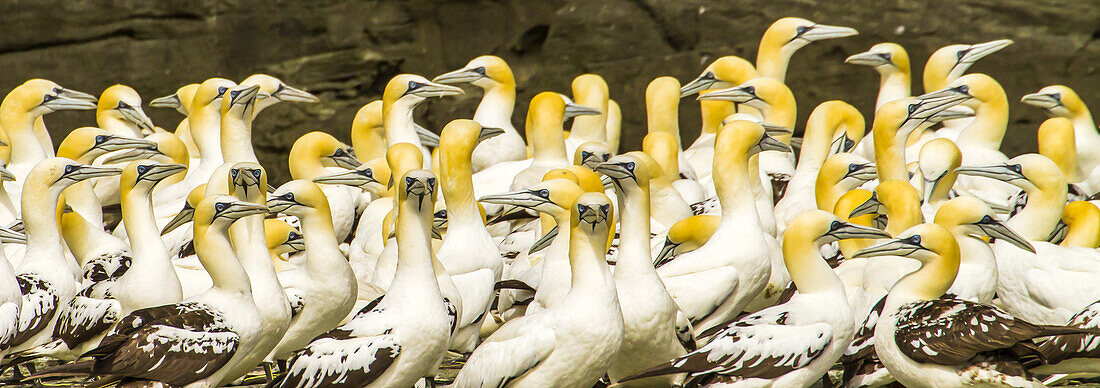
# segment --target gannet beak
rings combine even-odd
[[[230,169],[233,187],[237,187],[242,188],[247,195],[250,187],[255,187],[258,191],[261,181],[263,171],[257,168],[253,168],[244,167]]]
[[[671,260],[673,258],[673,254],[675,250],[680,244],[674,243],[666,237],[664,244],[661,250],[655,259],[654,263],[655,267],[659,267]]]
[[[0,242],[7,244],[7,243],[26,244],[26,235],[22,233],[14,231],[10,229],[6,228],[0,228]]]
[[[478,141],[479,143],[504,133],[504,130],[501,128],[487,127],[483,127],[479,134]]]
[[[484,68],[479,69],[468,69],[465,68],[453,71],[435,77],[432,81],[443,84],[454,84],[471,83],[486,77],[484,72]]]
[[[313,179],[314,183],[326,184],[343,185],[357,187],[362,187],[372,183],[380,183],[374,178],[372,169],[367,167],[357,169],[319,177]]]
[[[965,106],[960,106],[956,105],[936,113],[929,117],[929,121],[936,123],[954,119],[967,118],[975,116],[975,111]]]
[[[826,235],[831,236],[839,240],[848,239],[875,239],[892,238],[889,234],[881,230],[849,223],[845,222],[835,221]]]
[[[590,206],[581,204],[576,206],[578,207],[580,221],[592,225],[593,230],[597,224],[599,224],[605,221],[609,217],[610,205]]]
[[[118,175],[121,174],[122,170],[118,168],[91,166],[83,165],[64,175],[66,177],[75,181],[81,181],[94,178]]]
[[[353,152],[349,151],[345,151],[345,152],[337,154],[331,155],[329,158],[333,160],[334,164],[340,167],[353,170],[356,169],[362,165],[362,162],[355,157]]]
[[[973,63],[982,58],[1000,50],[1014,43],[1011,39],[1003,39],[989,42],[971,45],[969,49],[964,51],[962,56],[957,58],[957,64],[968,64]]]
[[[548,191],[544,190],[532,189],[534,190],[527,190],[486,196],[479,199],[480,202],[507,205],[511,205],[531,209],[544,204],[551,203]]]
[[[280,84],[276,91],[270,95],[281,101],[288,102],[296,102],[315,103],[320,102],[320,99],[314,95],[303,90],[289,86],[290,85]]]
[[[14,181],[17,179],[15,175],[4,167],[0,167],[0,181]]]
[[[961,102],[973,97],[968,93],[969,89],[967,85],[961,85],[959,86],[946,88],[916,97],[917,100],[924,101],[929,101],[945,99],[950,101],[958,99]]]
[[[447,212],[446,209],[441,209],[443,210],[438,211],[433,214],[433,221],[432,223],[433,231],[438,234],[438,231],[446,229],[448,222]]]
[[[185,204],[182,210],[170,221],[162,228],[161,235],[165,235],[179,227],[193,220],[194,208],[189,205],[191,204]]]
[[[419,125],[414,122],[413,125],[420,140],[422,145],[426,147],[435,148],[439,146],[440,139],[439,135]]]
[[[997,239],[1002,239],[1007,241],[1013,245],[1032,253],[1036,252],[1033,246],[1025,239],[1013,231],[1004,224],[990,216],[986,215],[980,220],[973,224],[986,233],[989,237]]]
[[[846,58],[845,63],[875,67],[892,64],[887,53],[878,53],[871,51],[867,51],[857,54],[855,54]]]
[[[164,179],[182,172],[186,171],[187,167],[181,164],[169,163],[171,164],[161,164],[153,165],[146,173],[142,175],[142,179],[145,179],[158,182]]]
[[[46,107],[55,111],[66,110],[87,110],[96,109],[97,105],[95,97],[85,93],[63,89],[55,95],[49,94],[45,96],[41,105]]]
[[[117,111],[128,121],[133,123],[143,130],[153,130],[154,126],[153,122],[139,106],[128,106],[118,108]]]
[[[253,85],[242,89],[233,90],[229,92],[230,96],[230,101],[232,105],[247,105],[255,102],[259,94],[260,86],[258,85]]]
[[[98,103],[98,99],[94,96],[90,94],[69,89],[61,88],[57,96],[71,100],[88,102],[94,104]]]
[[[234,202],[229,210],[218,215],[235,219],[240,219],[248,216],[266,214],[269,212],[268,206],[246,202]]]
[[[565,106],[564,117],[566,119],[579,116],[588,115],[598,115],[602,113],[597,109],[581,105],[576,104],[571,102],[567,102]]]
[[[9,146],[10,144],[8,142],[1,139],[0,140],[0,146]]]
[[[752,149],[757,152],[772,151],[789,152],[793,152],[792,148],[788,145],[779,140],[772,137],[765,133],[758,144]]]
[[[755,88],[751,86],[747,86],[745,87],[736,87],[723,89],[704,94],[700,94],[697,98],[697,100],[713,100],[728,101],[738,103],[745,103],[752,100],[756,100],[760,99],[755,94]]]
[[[878,213],[880,208],[882,204],[877,197],[877,193],[872,193],[871,197],[866,201],[854,209],[852,211],[848,217],[849,219],[865,215],[874,213]]]
[[[417,84],[420,86],[406,93],[425,98],[440,97],[460,95],[465,93],[458,87],[431,82],[421,82]]]
[[[102,135],[108,137],[102,142],[98,143],[95,147],[109,152],[120,150],[135,149],[150,149],[155,150],[157,147],[157,143],[143,139],[129,138],[120,136],[108,135]]]
[[[553,240],[559,233],[559,226],[554,226],[551,230],[542,236],[533,244],[531,246],[528,253],[530,254],[536,252],[545,248],[552,244]]]
[[[854,28],[839,26],[824,25],[820,24],[816,24],[806,29],[799,37],[811,42],[830,39],[846,37],[858,35],[858,31]]]
[[[873,179],[877,177],[877,167],[872,163],[861,163],[857,164],[850,164],[847,172],[844,177],[847,178],[852,178],[862,182],[865,182]]]
[[[943,175],[930,180],[925,178],[923,181],[923,194],[922,198],[927,201],[943,179]]]
[[[830,154],[845,153],[851,151],[858,143],[853,139],[852,139],[845,134],[844,135],[836,137],[830,147]]]
[[[289,195],[283,194],[285,195],[275,196],[267,200],[267,208],[272,213],[281,213],[296,205],[300,205],[300,203],[295,200],[292,194],[288,196]]]
[[[154,157],[160,155],[165,155],[157,149],[143,148],[134,148],[127,151],[115,154],[107,157],[103,160],[103,164],[107,165],[112,164],[116,164]]]
[[[1003,163],[1001,164],[996,164],[980,166],[965,166],[954,169],[958,174],[962,174],[990,178],[1008,182],[1019,179],[1027,179],[1022,173],[1021,166],[1017,164],[1011,164]]]
[[[609,162],[601,163],[596,166],[595,171],[601,173],[615,181],[619,180],[630,179],[636,181],[636,177],[633,170],[634,170],[635,166],[633,162]]]
[[[282,244],[290,248],[293,253],[306,251],[306,247],[303,236],[300,234],[292,232],[288,238],[288,240]]]
[[[898,256],[907,257],[916,251],[926,249],[919,245],[914,244],[906,239],[891,239],[891,240],[859,250],[852,256],[853,258],[885,256]]]
[[[1060,241],[1064,240],[1068,231],[1068,225],[1061,220],[1059,220],[1055,227],[1049,235],[1046,240],[1051,242]]]
[[[782,126],[771,124],[761,122],[760,125],[764,128],[766,136],[775,137],[787,135],[792,135],[793,131],[790,129]]]
[[[182,103],[178,95],[174,94],[165,96],[153,99],[149,103],[149,107],[164,108],[179,109],[182,107]]]
[[[1028,105],[1044,109],[1051,109],[1063,105],[1060,99],[1060,95],[1056,95],[1041,93],[1031,93],[1033,94],[1028,94],[1022,97],[1021,102],[1022,102]]]
[[[706,90],[716,83],[717,81],[713,73],[708,71],[702,74],[687,84],[682,86],[680,90],[681,98],[689,96],[700,92],[701,91]]]

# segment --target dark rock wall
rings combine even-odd
[[[254,144],[276,183],[286,179],[286,155],[294,139],[307,131],[324,130],[346,140],[352,116],[361,105],[378,98],[387,78],[405,71],[430,77],[459,67],[477,55],[489,53],[504,57],[513,67],[520,88],[514,122],[522,125],[528,99],[541,90],[568,92],[571,78],[588,71],[605,76],[624,113],[623,149],[636,149],[645,130],[643,97],[646,84],[656,76],[673,75],[685,83],[717,56],[734,54],[753,61],[760,35],[772,21],[785,16],[801,16],[820,23],[852,26],[862,33],[857,37],[815,43],[799,51],[789,69],[788,81],[799,102],[800,124],[818,102],[838,98],[856,105],[870,118],[877,87],[877,75],[869,68],[843,64],[844,58],[885,40],[907,47],[917,76],[929,54],[942,45],[1012,38],[1016,44],[979,62],[971,71],[991,74],[1004,85],[1012,103],[1011,124],[1003,148],[1010,154],[1034,151],[1034,131],[1043,118],[1042,113],[1015,101],[1047,84],[1060,83],[1074,87],[1095,110],[1100,107],[1100,0],[895,0],[869,1],[785,0],[704,1],[696,0],[618,0],[596,1],[529,0],[297,1],[219,0],[69,0],[9,0],[0,2],[0,70],[0,93],[32,77],[46,77],[74,89],[95,93],[116,82],[131,85],[147,100],[173,92],[178,86],[216,76],[239,80],[254,72],[266,72],[321,96],[322,104],[276,106],[263,113],[254,127]],[[437,131],[451,118],[471,117],[481,92],[473,90],[463,97],[425,104],[419,113],[421,123]],[[90,112],[61,112],[46,118],[56,143],[75,126],[95,124]],[[681,105],[681,129],[692,139],[699,128],[698,108],[692,99]],[[159,126],[174,128],[180,117],[173,111],[145,108]]]

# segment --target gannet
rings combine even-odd
[[[472,168],[475,173],[501,162],[525,160],[527,155],[524,141],[514,127],[511,120],[515,102],[516,85],[512,70],[503,59],[492,55],[484,55],[473,59],[462,68],[434,77],[433,82],[448,84],[469,83],[482,89],[485,93],[472,119],[485,127],[500,128],[504,133],[477,146],[473,154]]]
[[[928,93],[948,87],[951,83],[963,76],[973,63],[1012,44],[1012,40],[1002,39],[983,43],[971,45],[957,44],[945,46],[939,49],[931,55],[925,65],[923,72],[923,83],[924,91]],[[963,129],[969,124],[970,120],[945,121],[944,128],[948,130],[937,134],[937,137],[947,137],[954,140]]]
[[[940,138],[925,143],[921,148],[918,163],[918,170],[920,178],[922,194],[922,201],[921,210],[925,219],[933,219],[937,213],[937,209],[949,199],[958,174],[954,171],[961,165],[962,156],[960,151],[950,139]]]
[[[909,56],[903,47],[894,43],[880,43],[871,47],[868,51],[853,55],[846,58],[845,63],[867,66],[873,67],[880,76],[879,89],[875,106],[876,111],[890,101],[911,97],[911,73]],[[874,160],[874,149],[873,138],[865,138],[853,152],[869,160]]]
[[[572,157],[577,147],[586,142],[598,142],[610,145],[607,141],[607,128],[609,92],[607,83],[601,76],[594,74],[584,74],[574,78],[572,85],[573,101],[577,104],[595,109],[599,113],[581,116],[574,119],[573,124],[565,141],[567,157]]]
[[[425,78],[418,75],[406,74],[400,74],[390,79],[383,93],[383,115],[387,146],[391,147],[398,143],[410,143],[420,148],[426,163],[430,162],[431,156],[427,149],[421,144],[412,115],[413,109],[428,98],[458,95],[464,92],[459,88],[429,81]]]
[[[291,147],[288,162],[292,179],[310,180],[327,174],[327,168],[337,167],[347,169],[355,169],[363,163],[354,156],[353,149],[327,133],[316,131],[305,134],[298,138]],[[321,187],[325,194],[333,216],[334,227],[339,241],[344,241],[352,230],[354,225],[360,189],[343,185],[333,185],[323,184]]]
[[[186,146],[191,159],[197,160],[200,158],[199,151],[190,134],[190,125],[187,116],[189,116],[190,104],[194,96],[200,85],[193,83],[182,86],[174,93],[170,95],[154,99],[149,102],[149,107],[169,108],[174,109],[185,116],[178,124],[174,132]]]
[[[1053,85],[1042,88],[1038,92],[1026,95],[1020,100],[1026,104],[1043,109],[1048,115],[1067,118],[1073,121],[1073,126],[1077,152],[1082,170],[1087,173],[1093,172],[1100,163],[1100,136],[1097,132],[1097,127],[1087,107],[1077,94],[1071,88],[1061,85]]]

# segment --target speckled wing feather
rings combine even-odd
[[[18,331],[11,343],[15,345],[21,344],[47,327],[49,323],[57,312],[59,301],[59,297],[50,283],[32,273],[16,275],[16,279],[20,288],[23,300],[19,320]]]
[[[1100,358],[1100,336],[1093,334],[1071,334],[1054,337],[1038,346],[1038,350],[1047,364],[1054,364],[1071,358]],[[1096,302],[1074,315],[1069,321],[1068,326],[1093,329],[1100,329],[1100,302]]]
[[[76,296],[61,310],[54,328],[53,336],[62,340],[70,349],[74,349],[77,345],[93,338],[109,329],[118,321],[121,314],[121,305],[115,300],[90,298],[82,296]]]
[[[362,309],[348,323],[319,336],[303,349],[298,352],[289,364],[288,371],[274,386],[303,388],[310,387],[361,387],[371,383],[384,373],[393,363],[400,354],[401,346],[394,335],[386,317],[385,309],[380,306],[380,297]]]

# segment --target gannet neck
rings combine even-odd
[[[968,148],[977,147],[982,149],[995,150],[999,149],[1008,125],[1008,107],[1007,98],[1003,90],[994,80],[989,89],[989,97],[975,109],[975,115],[970,125],[965,128],[956,141],[960,148]]]
[[[1039,153],[1055,162],[1070,183],[1078,183],[1084,179],[1084,175],[1079,168],[1076,142],[1072,120],[1061,117],[1053,117],[1043,122],[1039,127],[1037,135]]]
[[[676,78],[665,76],[652,80],[646,90],[646,112],[648,132],[665,132],[674,136],[677,149],[682,149],[678,119],[678,111],[680,96],[680,84]]]
[[[258,163],[252,143],[252,138],[251,133],[252,121],[251,114],[246,117],[237,115],[230,112],[221,117],[220,122],[220,149],[225,162],[229,163],[244,162],[249,162]]]
[[[1045,241],[1060,219],[1064,208],[1068,189],[1063,179],[1062,187],[1040,187],[1032,186],[1026,189],[1027,195],[1027,200],[1023,209],[1006,222],[1007,226],[1029,241]]]
[[[211,278],[213,287],[226,292],[242,294],[251,297],[252,293],[248,275],[240,264],[227,235],[227,231],[202,222],[197,222],[194,226],[194,246],[197,256]]]
[[[304,217],[300,217],[307,257],[305,266],[311,273],[330,273],[346,266],[347,262],[339,249],[339,243],[334,230],[332,218],[326,205],[320,208],[307,210]]]
[[[219,166],[224,163],[221,145],[221,123],[220,104],[209,104],[198,109],[193,109],[188,119],[189,127],[189,132],[201,157],[201,164],[207,166],[207,168],[217,168],[209,166]]]
[[[893,180],[880,183],[876,190],[879,198],[886,210],[885,211],[888,218],[888,222],[885,231],[896,237],[906,230],[923,222],[923,216],[920,210],[920,203],[917,191],[906,181]]]
[[[421,144],[415,129],[413,117],[413,111],[414,105],[405,100],[398,100],[388,104],[384,102],[383,109],[383,119],[387,146],[392,146],[398,143],[409,143],[421,148]]]
[[[781,82],[785,81],[785,77],[790,60],[793,55],[800,46],[794,46],[785,44],[775,31],[771,29],[766,31],[759,44],[755,66],[758,74],[762,77],[766,77],[775,79]]]
[[[911,96],[911,79],[908,67],[902,71],[892,66],[882,66],[880,72],[880,86],[878,96],[876,102],[876,110],[885,104],[891,101],[907,98]]]
[[[749,167],[756,163],[757,156],[748,154],[741,150],[730,149],[720,150],[716,143],[716,152],[713,164],[713,178],[718,199],[722,206],[722,220],[734,219],[744,222],[753,221],[752,225],[758,225],[760,221],[756,209],[754,192],[751,182],[757,173]]]
[[[384,157],[387,147],[382,111],[383,101],[375,100],[362,107],[356,114],[353,120],[351,134],[351,142],[356,155],[359,160],[366,161]]]
[[[918,300],[931,300],[940,298],[950,288],[958,274],[960,259],[959,247],[957,242],[947,230],[940,226],[933,224],[924,224],[936,228],[939,232],[932,234],[926,234],[921,237],[925,239],[934,237],[942,240],[943,249],[933,253],[931,258],[925,259],[918,270],[903,277],[890,291],[891,296],[896,293],[903,297],[914,298]]]
[[[843,284],[822,257],[820,253],[822,243],[818,243],[814,237],[804,230],[792,230],[789,226],[783,236],[782,248],[785,265],[799,293],[806,294],[812,294],[830,292],[835,292],[844,288]]]
[[[461,127],[455,121],[445,127],[440,142],[440,162],[438,167],[440,171],[440,188],[447,204],[448,222],[451,226],[472,227],[483,226],[482,217],[476,201],[472,176],[472,156],[478,134],[477,132],[463,131],[470,128]],[[475,126],[480,132],[480,126]]]
[[[615,277],[621,277],[652,273],[656,275],[653,266],[650,244],[650,195],[648,185],[639,184],[616,185],[619,190],[617,197],[620,216],[619,235],[620,243],[617,256]]]
[[[583,142],[588,141],[607,142],[606,132],[609,95],[608,86],[601,76],[590,74],[584,74],[576,78],[572,84],[574,100],[576,104],[597,109],[600,113],[596,115],[577,116],[574,120],[570,132],[570,137]]]
[[[436,279],[436,270],[431,250],[430,231],[432,210],[418,210],[415,198],[409,200],[398,200],[398,205],[396,223],[396,240],[398,244],[398,262],[391,288],[387,291],[387,296],[404,298],[411,294],[419,294],[427,290],[434,290],[434,294],[439,294],[438,285]]]
[[[701,134],[716,134],[722,126],[722,122],[724,118],[737,112],[736,105],[732,102],[717,100],[699,100],[700,105],[702,120]],[[711,91],[703,91],[699,94],[704,94]]]
[[[657,164],[660,169],[650,169],[651,184],[656,184],[662,187],[672,185],[673,182],[679,178],[680,171],[678,158],[680,149],[676,144],[676,138],[667,132],[655,132],[647,135],[643,139],[643,151],[651,157]]]
[[[878,175],[880,181],[891,180],[906,180],[908,176],[903,148],[908,135],[903,136],[891,120],[881,120],[876,119],[873,125],[872,131],[875,159]]]
[[[7,134],[11,153],[9,164],[14,165],[28,164],[32,165],[50,156],[40,145],[39,138],[34,128],[35,119],[39,116],[26,112],[21,112],[6,106],[9,99],[5,98],[4,104],[0,105],[0,125]]]
[[[58,204],[62,189],[54,185],[38,180],[28,179],[21,194],[21,212],[27,236],[27,248],[25,256],[47,261],[45,264],[62,268],[68,268],[66,261],[63,242],[58,223]]]
[[[473,119],[485,127],[500,128],[509,134],[513,133],[518,135],[511,121],[515,102],[515,86],[514,82],[494,82],[491,87],[485,89],[485,93],[475,112]]]
[[[789,185],[791,187],[812,187],[811,182],[815,182],[824,163],[829,156],[832,139],[838,135],[843,137],[848,128],[855,127],[862,129],[865,125],[862,115],[852,106],[842,101],[835,100],[822,103],[812,112],[807,122],[796,168]]]
[[[569,261],[571,277],[571,286],[566,298],[593,298],[593,291],[607,287],[614,287],[606,259],[606,246],[608,239],[608,228],[604,227],[598,227],[594,230],[588,228],[592,226],[582,222],[571,224],[569,236]],[[604,196],[599,193],[587,193],[581,197],[589,196]],[[605,196],[603,201],[607,201]]]
[[[556,104],[549,106],[533,106],[529,111],[527,119],[527,128],[531,128],[529,143],[531,145],[533,162],[542,163],[559,163],[564,162],[568,164],[568,158],[564,138],[563,123],[564,101],[559,108]],[[549,98],[561,100],[558,96],[554,95]]]
[[[143,275],[151,274],[159,277],[155,283],[158,290],[157,294],[164,295],[169,299],[177,299],[182,297],[183,291],[164,242],[158,233],[160,229],[156,223],[153,208],[150,187],[141,186],[131,187],[123,185],[121,195],[122,215],[128,238],[132,260],[131,267],[128,273]],[[149,307],[137,303],[130,305],[130,297],[117,296],[125,309]],[[148,279],[134,279],[138,282],[148,284]],[[149,295],[135,295],[141,299],[152,297]]]

